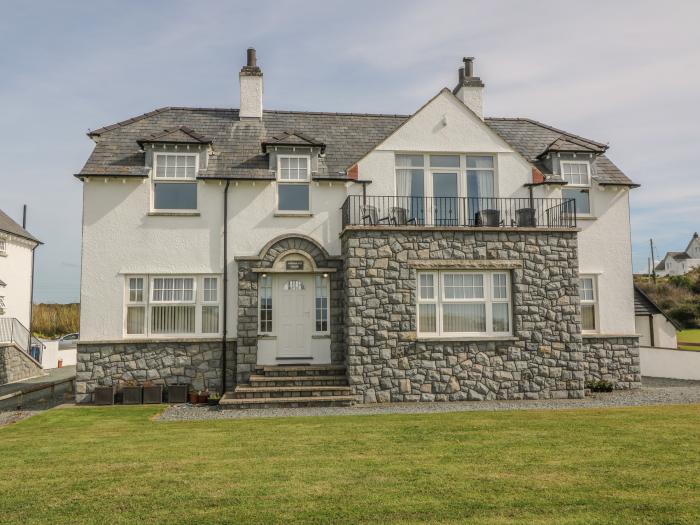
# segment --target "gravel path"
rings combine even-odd
[[[541,400],[527,401],[497,401],[418,403],[405,403],[357,405],[350,407],[334,407],[271,409],[251,409],[239,410],[214,407],[196,407],[188,404],[170,406],[159,416],[158,420],[173,421],[219,419],[235,419],[269,417],[365,415],[481,411],[594,408],[700,403],[700,381],[688,381],[669,379],[643,378],[643,389],[631,391],[618,391],[610,393],[598,393],[584,399]]]
[[[26,411],[6,411],[0,412],[0,427],[13,423],[39,413],[39,411],[32,411],[30,410]]]

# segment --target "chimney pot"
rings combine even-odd
[[[460,67],[458,71],[458,81],[459,85],[462,85],[464,83],[465,79],[465,69],[464,67]]]
[[[256,49],[251,47],[247,49],[247,66],[250,67],[257,67],[256,54]]]
[[[473,63],[474,57],[464,57],[463,60],[464,64],[465,76],[468,77],[473,77]]]

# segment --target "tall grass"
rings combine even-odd
[[[33,305],[32,330],[36,336],[44,338],[55,338],[70,333],[79,332],[80,305],[78,303],[66,304],[49,304],[41,303]]]

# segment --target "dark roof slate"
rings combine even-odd
[[[199,134],[195,131],[185,126],[179,126],[178,128],[172,129],[165,129],[160,132],[154,133],[137,141],[138,144],[157,143],[184,144],[207,144],[211,143],[211,140]]]
[[[662,315],[678,329],[680,329],[680,325],[674,320],[667,316],[659,306],[635,284],[634,286],[634,301],[635,315],[640,316],[648,316],[660,314]]]
[[[41,242],[21,226],[12,219],[5,213],[0,209],[0,232],[4,232],[33,241],[37,243],[41,243]]]
[[[92,131],[88,134],[97,144],[78,176],[148,176],[148,170],[144,167],[145,155],[138,142],[145,137],[151,137],[173,129],[188,129],[211,142],[212,153],[206,170],[200,170],[199,177],[204,178],[273,179],[264,150],[265,144],[282,144],[288,141],[289,145],[325,145],[325,154],[319,160],[317,177],[346,178],[346,170],[385,139],[410,117],[403,115],[304,112],[265,110],[261,121],[253,120],[239,120],[237,109],[165,107],[134,118]],[[525,158],[545,174],[549,171],[539,156],[557,140],[568,141],[596,151],[604,151],[608,146],[528,119],[486,118],[485,123]],[[634,185],[606,156],[599,154],[595,162],[594,177],[599,183]]]

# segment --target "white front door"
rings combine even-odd
[[[279,307],[277,344],[277,353],[279,358],[307,357],[311,355],[311,335],[312,323],[313,281],[309,275],[293,274],[279,274],[277,278],[277,295],[279,299]]]

